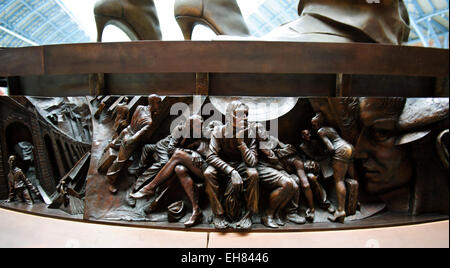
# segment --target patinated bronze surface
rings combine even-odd
[[[39,197],[40,193],[39,192],[25,175],[21,169],[17,165],[17,157],[13,155],[9,157],[8,161],[10,172],[9,170],[8,177],[9,194],[8,197],[7,202],[13,202],[16,198],[24,202],[25,202],[29,205],[33,205],[33,200],[31,196],[31,192],[32,192]]]
[[[330,0],[300,0],[298,8],[299,18],[289,23],[280,26],[261,38],[264,40],[279,40],[309,42],[360,42],[400,44],[408,40],[409,34],[409,16],[405,6],[402,0],[393,0],[374,2],[363,0],[337,1]]]
[[[162,100],[157,96],[150,96],[148,102],[148,106],[138,106],[133,114],[130,124],[120,132],[120,133],[107,147],[118,149],[118,154],[116,158],[108,169],[106,174],[110,185],[109,190],[113,193],[117,192],[117,188],[115,186],[116,181],[126,162],[131,156],[138,146],[142,146],[145,141],[149,139],[149,131],[151,131],[153,123],[153,118],[159,111],[159,104]]]
[[[433,168],[426,168],[434,178],[430,180],[422,171],[410,171],[421,164],[401,158],[404,144],[399,144],[414,133],[404,133],[404,128],[413,131],[417,126],[422,136],[413,135],[407,142],[427,143],[434,151],[438,140],[442,149],[442,138],[448,126],[448,99],[368,98],[300,98],[292,110],[277,119],[282,128],[276,137],[266,130],[267,122],[250,122],[247,118],[255,118],[249,107],[235,98],[222,98],[228,108],[228,116],[216,110],[224,121],[214,121],[214,117],[193,115],[176,124],[178,118],[165,113],[153,115],[153,120],[165,123],[148,136],[146,143],[129,153],[134,157],[126,162],[120,174],[122,183],[117,184],[117,193],[109,193],[107,177],[96,172],[104,155],[108,155],[109,137],[114,135],[113,119],[108,119],[108,112],[103,112],[93,125],[101,132],[95,133],[93,153],[96,157],[91,162],[87,192],[85,218],[95,220],[124,220],[156,222],[183,222],[187,228],[197,225],[223,229],[232,228],[248,230],[255,224],[262,224],[271,228],[287,228],[291,225],[337,221],[345,223],[369,217],[386,207],[389,211],[400,212],[406,215],[418,215],[422,213],[439,213],[448,214],[448,188],[442,186],[448,181],[444,178],[448,172],[439,152],[433,152]],[[398,133],[391,146],[380,145],[389,126],[389,134]],[[175,97],[165,97],[161,103],[162,107],[190,99]],[[433,189],[437,195],[432,198],[420,189]],[[206,136],[192,137],[193,133],[205,130]],[[93,101],[91,110],[95,111],[101,101]],[[207,97],[201,107],[212,105]],[[367,144],[372,144],[376,150],[371,154]],[[140,97],[142,105],[146,107],[146,97]],[[423,105],[429,110],[420,116]],[[293,117],[301,124],[291,125]],[[409,150],[409,156],[421,154]],[[371,162],[380,164],[379,168],[372,166]],[[417,116],[420,120],[409,120]],[[146,179],[140,179],[144,173]],[[422,180],[430,182],[422,184]]]
[[[0,145],[0,179],[0,194],[4,200],[7,196],[9,202],[20,201],[22,196],[26,203],[37,205],[43,204],[49,208],[61,209],[71,215],[82,214],[84,205],[83,197],[85,182],[87,174],[92,128],[90,113],[86,98],[48,98],[26,97],[5,97],[0,98],[1,105],[0,112],[2,137]],[[3,159],[10,160],[4,163]]]
[[[152,96],[113,96],[90,98],[89,107],[92,114],[97,113],[98,117],[93,117],[92,152],[70,163],[70,154],[82,155],[80,151],[71,147],[65,157],[63,168],[73,166],[55,185],[54,190],[37,189],[29,179],[24,188],[9,185],[10,201],[22,194],[25,202],[32,202],[29,190],[46,202],[49,209],[59,209],[71,215],[83,213],[86,220],[147,222],[164,226],[181,222],[186,229],[198,226],[204,228],[248,230],[260,225],[276,229],[290,229],[307,225],[340,222],[345,224],[369,218],[385,210],[406,215],[420,215],[426,213],[448,214],[448,100],[443,98],[299,98],[293,106],[269,121],[250,121],[249,118],[258,118],[262,112],[245,104],[246,98],[215,97],[213,102],[210,98],[170,97]],[[34,156],[25,143],[10,149],[22,153],[12,157],[7,169],[9,181],[24,181],[25,176],[13,176],[23,173],[12,160],[17,157],[30,162]],[[151,123],[135,128],[134,134],[148,126],[138,140],[139,146],[130,147],[124,138],[133,121],[137,122],[140,115],[145,123],[151,118]],[[117,160],[121,150],[127,150],[128,156],[116,173],[117,179],[112,185],[108,177],[108,170]],[[42,100],[40,109],[60,111],[51,100]],[[252,98],[253,103],[268,104],[267,99]],[[55,119],[50,111],[46,120],[50,122]],[[36,178],[42,178],[41,167],[37,171]],[[225,114],[220,112],[222,106],[227,107]],[[135,115],[128,121],[127,113]]]
[[[174,7],[174,14],[178,24],[183,33],[185,40],[191,40],[193,29],[196,24],[201,24],[207,26],[217,34],[222,35],[249,36],[250,32],[245,22],[240,9],[236,0],[176,0]]]
[[[153,0],[98,0],[95,5],[94,10],[95,18],[97,29],[97,41],[102,41],[103,30],[108,25],[113,25],[118,27],[126,33],[131,40],[162,40],[162,35],[160,29],[157,13]]]
[[[351,180],[354,180],[354,170],[353,163],[354,147],[346,141],[340,137],[339,133],[334,128],[323,126],[324,120],[323,115],[320,111],[314,117],[311,122],[312,127],[325,145],[327,151],[332,157],[332,166],[338,202],[337,209],[333,217],[329,217],[331,221],[343,221],[345,217],[346,200],[347,191],[345,183],[346,176],[349,175]]]
[[[208,76],[207,90],[202,93],[212,96],[240,96],[244,91],[246,96],[288,97],[311,96],[406,96],[411,97],[448,96],[449,51],[444,49],[422,48],[417,47],[354,43],[255,42],[221,41],[208,42],[182,41],[177,42],[143,41],[124,43],[95,43],[4,49],[0,51],[0,60],[5,63],[0,66],[0,75],[8,78],[9,91],[11,95],[48,96],[53,97],[94,95],[98,92],[89,89],[89,73],[105,73],[104,90],[100,95],[145,95],[156,91],[162,95],[196,95],[197,73],[202,73]],[[29,62],[25,66],[19,62]]]
[[[448,96],[448,50],[417,48],[397,46],[407,39],[409,21],[403,1],[386,1],[371,3],[364,1],[301,0],[299,4],[299,18],[276,29],[261,39],[279,42],[250,41],[178,42],[144,41],[140,42],[76,44],[0,50],[0,76],[6,77],[10,95],[93,95],[72,105],[64,99],[16,98],[0,97],[0,128],[6,136],[0,143],[0,189],[4,197],[23,197],[25,202],[31,203],[30,190],[41,196],[48,208],[62,210],[72,215],[82,214],[85,221],[115,221],[170,227],[247,230],[261,227],[282,230],[313,229],[317,226],[335,228],[347,225],[356,226],[362,221],[381,218],[391,212],[409,218],[429,213],[448,219],[448,99],[435,97]],[[132,39],[161,40],[159,24],[153,0],[103,0],[97,2],[95,11],[99,42],[106,24],[115,24],[125,30]],[[177,0],[175,12],[186,39],[190,39],[195,23],[204,23],[220,34],[247,35],[247,30],[236,1]],[[23,205],[9,202],[15,208]]]

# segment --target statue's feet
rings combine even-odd
[[[309,209],[308,209],[306,211],[306,220],[310,222],[313,222],[315,217],[315,210]]]
[[[224,216],[215,216],[213,222],[214,225],[216,229],[222,230],[228,228],[229,224],[228,223],[223,217]]]
[[[344,222],[346,214],[345,211],[336,211],[333,215],[328,217],[329,220],[333,222],[345,223]]]
[[[183,224],[187,227],[191,227],[197,224],[201,223],[201,221],[203,217],[203,215],[200,209],[193,211],[192,216]]]
[[[136,199],[132,198],[131,196],[132,190],[130,190],[128,195],[127,193],[125,197],[125,198],[127,205],[131,207],[135,207],[136,205]]]
[[[286,215],[286,219],[296,224],[304,224],[306,223],[306,219],[295,213],[291,213],[291,214]]]
[[[238,222],[237,221],[236,228],[238,229],[247,230],[251,229],[252,225],[251,215],[250,213],[246,213],[242,219]]]
[[[138,191],[139,192],[131,193],[130,196],[135,199],[140,199],[146,196],[153,196],[155,192],[153,191],[155,190],[144,190],[144,188]]]
[[[333,206],[329,200],[327,200],[321,204],[320,207],[325,210],[326,210],[330,213],[333,214],[336,210],[334,206]]]
[[[111,183],[108,188],[111,193],[113,194],[117,193],[118,189],[113,185]]]
[[[327,209],[329,213],[334,214],[336,211],[335,207],[331,204],[330,205]]]
[[[277,214],[274,219],[277,225],[280,226],[284,226],[286,224],[284,220],[281,218],[279,214]]]
[[[279,226],[276,222],[274,218],[270,215],[265,215],[261,217],[261,221],[264,226],[271,228],[278,228]]]

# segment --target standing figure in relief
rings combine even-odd
[[[352,179],[354,176],[353,161],[354,151],[354,147],[349,143],[340,137],[338,133],[334,128],[323,126],[324,120],[323,114],[319,112],[311,121],[312,126],[324,143],[332,156],[332,161],[333,175],[335,183],[338,204],[336,212],[328,218],[330,221],[343,223],[346,215],[345,209],[346,207],[346,194],[347,192],[345,182],[345,177],[348,173]]]
[[[33,201],[30,192],[31,191],[37,196],[41,196],[37,188],[33,186],[29,179],[25,175],[21,169],[17,165],[17,157],[13,155],[9,157],[8,162],[10,170],[8,176],[9,195],[7,201],[8,202],[12,202],[17,196],[29,205],[33,205]]]

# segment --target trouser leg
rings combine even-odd
[[[10,189],[8,197],[8,201],[12,201],[16,198],[17,192],[17,190],[12,188],[13,189]]]
[[[221,204],[220,199],[221,201],[220,194],[220,187],[218,179],[218,171],[212,166],[210,166],[205,170],[204,174],[206,190],[207,195],[210,202],[211,208],[215,216],[221,216],[224,214],[224,210]]]
[[[119,175],[128,160],[137,147],[136,145],[130,146],[124,146],[122,142],[122,146],[120,148],[119,153],[116,159],[108,170],[107,177],[108,181],[110,184],[114,184],[116,182]]]
[[[33,204],[33,201],[29,192],[27,188],[23,187],[25,188],[21,188],[17,189],[16,190],[20,198],[25,202],[30,205]]]
[[[134,189],[136,191],[141,188],[141,186],[145,184],[156,176],[160,170],[164,167],[169,160],[169,156],[167,152],[163,152],[159,150],[156,152],[157,154],[158,161],[154,163],[141,174],[136,181]]]
[[[260,196],[259,181],[259,176],[258,172],[256,168],[246,167],[245,163],[241,163],[236,169],[239,173],[243,179],[244,187],[245,191],[244,196],[247,210],[254,214],[258,213],[259,209],[259,200]]]
[[[152,154],[156,151],[156,145],[154,144],[147,144],[142,148],[142,152],[139,163],[139,167],[137,173],[138,176],[142,174],[142,173],[145,169],[151,160],[152,162],[153,160]]]

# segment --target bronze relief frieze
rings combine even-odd
[[[93,120],[93,137],[91,161],[87,178],[84,219],[96,221],[109,221],[169,228],[181,228],[227,230],[300,230],[306,228],[343,228],[377,220],[377,224],[383,223],[383,216],[413,217],[432,214],[448,218],[448,98],[292,98],[236,97],[179,97],[151,95],[123,97],[108,96],[92,98],[90,104]],[[289,108],[277,107],[284,104]]]
[[[363,97],[327,98],[164,96],[154,94],[147,96],[117,96],[83,97],[72,99],[17,97],[2,97],[2,128],[5,138],[1,145],[2,206],[43,214],[97,222],[107,222],[163,228],[231,231],[298,230],[350,228],[408,223],[416,219],[428,220],[448,218],[448,98],[371,98]]]

